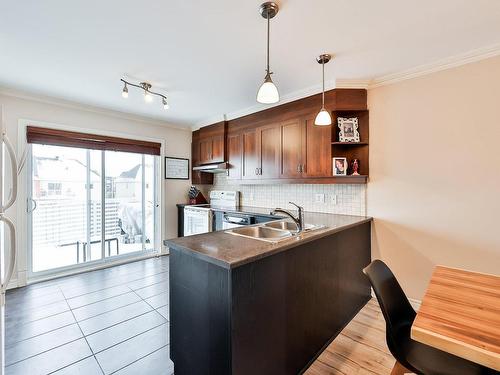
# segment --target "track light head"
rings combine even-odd
[[[162,99],[162,103],[165,110],[169,109],[169,106],[167,101],[166,98],[163,97]]]
[[[128,98],[128,90],[127,83],[124,83],[124,86],[122,92],[122,97],[124,98]]]

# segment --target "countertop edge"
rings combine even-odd
[[[233,269],[251,262],[271,256],[287,250],[328,236],[351,228],[357,226],[373,221],[373,217],[362,217],[359,221],[334,228],[326,228],[318,233],[314,233],[298,242],[290,242],[264,253],[241,260],[229,263],[207,255],[200,253],[182,245],[172,242],[176,239],[164,240],[164,245],[170,248],[172,247],[183,252],[188,253],[197,258],[227,269]],[[261,241],[256,239],[253,241]]]

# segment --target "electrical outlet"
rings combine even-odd
[[[330,203],[334,205],[338,204],[337,203],[337,195],[333,195],[335,194],[331,195],[330,199]]]
[[[324,203],[325,201],[325,195],[323,194],[315,194],[315,202],[318,203]]]

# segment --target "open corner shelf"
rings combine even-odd
[[[341,146],[359,146],[368,145],[368,142],[340,142],[336,141],[338,142],[332,142],[332,145]]]
[[[349,175],[345,176],[335,176],[334,178],[337,180],[336,183],[355,184],[362,184],[366,183],[368,179],[368,175]]]

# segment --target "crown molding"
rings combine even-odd
[[[337,79],[336,82],[335,88],[341,88],[362,89],[368,89],[369,85],[373,81],[369,79]]]
[[[274,107],[307,97],[316,94],[321,93],[322,89],[321,83],[316,85],[312,86],[286,94],[281,96],[279,102],[274,104],[268,105],[258,103],[254,105],[241,110],[230,112],[224,115],[226,120],[231,120]],[[223,120],[223,115],[219,116],[215,116],[202,121],[196,124],[192,129],[196,130],[201,127],[215,123]],[[330,90],[336,88],[336,80],[331,80],[329,81],[325,81],[325,90]]]
[[[325,90],[337,88],[350,88],[371,89],[411,79],[475,62],[500,55],[500,44],[495,44],[460,54],[428,64],[423,65],[399,72],[370,79],[341,79],[325,82]],[[239,111],[235,111],[227,114],[227,119],[229,120],[248,115],[269,108],[316,94],[321,92],[321,85],[315,85],[302,90],[298,90],[286,95],[282,96],[279,102],[273,105],[264,105],[258,104]],[[216,116],[195,124],[192,130],[217,122],[222,121],[223,116]]]
[[[370,89],[395,83],[445,70],[475,62],[500,55],[500,44],[496,44],[453,56],[428,64],[421,65],[413,68],[396,73],[378,77],[373,79],[368,85],[368,89]]]
[[[226,114],[212,117],[198,123],[193,126],[192,130],[196,130],[204,126],[225,120],[231,120],[264,110],[317,94],[322,92],[322,84],[316,84],[318,85],[311,86],[301,90],[298,90],[282,96],[281,97],[279,102],[271,105],[257,104],[238,111],[234,111]],[[325,91],[337,88],[358,88],[367,89],[371,80],[338,79],[334,80],[325,81]]]
[[[104,108],[80,103],[54,97],[30,93],[23,91],[5,87],[0,87],[0,95],[21,99],[33,101],[40,103],[54,105],[70,109],[80,110],[126,120],[136,121],[150,125],[165,128],[170,128],[180,130],[189,130],[189,126],[183,126],[152,118],[114,110]]]

